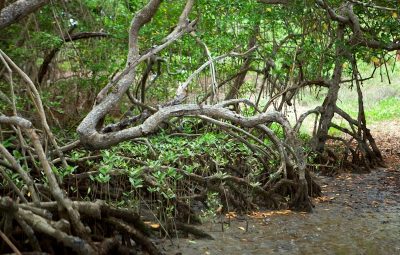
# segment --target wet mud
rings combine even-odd
[[[385,169],[377,169],[368,174],[354,174],[344,173],[334,177],[319,176],[319,181],[323,189],[324,196],[314,199],[315,208],[313,213],[308,214],[289,211],[264,211],[242,216],[218,218],[202,225],[201,229],[211,234],[216,240],[204,240],[185,238],[172,240],[173,244],[167,242],[163,244],[166,254],[344,254],[400,254],[400,170],[398,166]]]

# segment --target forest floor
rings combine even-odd
[[[352,174],[344,171],[333,177],[317,176],[323,190],[323,196],[314,200],[315,207],[313,213],[308,214],[289,211],[264,211],[251,213],[241,216],[231,214],[232,218],[222,216],[202,225],[200,228],[211,234],[215,240],[206,240],[187,238],[168,240],[160,245],[167,254],[205,254],[209,255],[218,254],[400,254],[400,130],[400,120],[391,120],[377,123],[370,126],[372,132],[384,156],[387,168],[378,168],[367,174]]]

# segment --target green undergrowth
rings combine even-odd
[[[71,171],[59,169],[59,175],[64,176],[86,172],[91,169],[90,184],[85,192],[72,189],[72,194],[92,199],[99,198],[109,200],[109,196],[101,197],[93,189],[104,188],[117,190],[123,187],[122,199],[114,199],[121,206],[127,206],[140,197],[138,191],[152,194],[156,197],[156,201],[162,201],[174,199],[178,196],[191,196],[196,188],[182,181],[184,176],[179,170],[203,176],[222,176],[232,174],[232,169],[242,171],[244,176],[257,185],[256,181],[264,169],[253,153],[248,147],[223,133],[210,131],[203,134],[195,135],[180,134],[170,135],[162,132],[151,137],[124,142],[110,149],[100,151],[98,159],[84,161]],[[69,156],[74,160],[87,156],[84,151],[75,151]],[[144,176],[145,172],[154,183],[150,186]],[[270,162],[271,167],[277,162]],[[63,170],[69,172],[63,174]]]
[[[274,158],[267,160],[267,166],[263,165],[258,158],[260,155],[256,154],[243,143],[225,133],[206,126],[203,133],[196,133],[195,129],[184,127],[185,132],[169,134],[163,131],[153,136],[124,142],[110,149],[90,153],[83,150],[76,150],[67,155],[71,159],[73,167],[66,169],[59,167],[54,169],[69,187],[70,196],[88,200],[103,199],[118,206],[134,208],[138,210],[144,202],[153,211],[163,211],[164,217],[172,217],[176,207],[176,199],[182,199],[186,204],[191,204],[191,197],[198,195],[205,188],[190,180],[189,173],[206,178],[218,177],[223,185],[226,176],[234,176],[245,179],[252,186],[261,186],[260,181],[270,178],[277,178],[276,173],[280,165],[279,158]],[[208,190],[205,195],[207,200],[203,206],[209,208],[202,215],[212,215],[215,210],[221,203],[220,194],[216,195],[215,190]],[[91,175],[84,181],[86,185],[80,184],[78,190],[74,184],[75,180],[73,176],[89,173]],[[280,139],[284,139],[283,130],[279,125],[271,125],[270,127]],[[271,141],[266,138],[262,141],[273,150],[276,150]],[[307,142],[311,137],[301,134],[300,138]],[[96,158],[85,160],[80,160],[90,155]],[[261,146],[250,139],[245,139],[254,145]],[[252,191],[248,189],[249,197]],[[305,151],[309,150],[305,146]]]

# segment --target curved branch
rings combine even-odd
[[[321,7],[326,10],[328,14],[331,19],[339,22],[342,23],[348,24],[350,21],[351,20],[347,17],[340,15],[333,10],[324,0],[317,0],[316,3]]]
[[[105,37],[110,36],[106,33],[102,32],[77,32],[79,33],[71,34],[67,34],[62,37],[64,43],[69,42],[77,40],[84,39],[99,37]],[[41,84],[51,62],[57,53],[61,48],[62,44],[60,46],[53,49],[52,49],[48,55],[46,55],[41,66],[40,67],[38,72],[37,79],[38,83]]]
[[[182,102],[187,96],[187,88],[191,81],[209,65],[210,65],[214,62],[217,62],[222,60],[228,57],[237,57],[246,56],[251,53],[258,48],[255,46],[242,53],[237,53],[233,51],[216,57],[212,59],[211,59],[204,63],[196,70],[190,75],[184,83],[180,84],[177,90],[175,98],[164,105],[164,106],[168,106],[178,104]],[[244,72],[238,72],[241,74]]]
[[[268,109],[275,100],[280,97],[285,95],[286,93],[291,92],[294,94],[296,90],[300,89],[307,86],[312,86],[314,85],[324,87],[329,87],[329,85],[330,85],[328,81],[321,79],[317,79],[319,80],[310,80],[304,81],[299,84],[296,86],[289,87],[285,89],[277,94],[271,97],[264,107],[262,111],[264,112],[268,110]]]
[[[367,38],[362,31],[360,26],[359,19],[353,11],[352,4],[361,4],[368,7],[377,7],[366,3],[362,3],[358,1],[348,1],[351,3],[343,4],[339,9],[340,13],[335,11],[323,0],[316,0],[317,4],[322,8],[326,10],[328,14],[331,19],[345,25],[349,26],[353,32],[352,38],[349,43],[353,46],[364,46],[373,49],[381,49],[389,51],[398,50],[400,49],[400,41],[396,40],[389,43],[385,43],[375,39],[367,39]]]
[[[19,126],[26,129],[28,128],[32,128],[32,123],[29,121],[25,119],[20,117],[14,116],[9,117],[4,115],[0,115],[0,124],[4,124],[11,125]]]
[[[9,5],[0,11],[0,30],[8,26],[13,23],[14,23],[23,18],[42,7],[47,4],[49,0],[19,0]]]
[[[143,55],[139,56],[138,39],[138,31],[144,24],[151,20],[151,17],[154,16],[161,1],[152,1],[137,13],[132,21],[129,38],[129,50],[125,69],[102,89],[97,96],[96,100],[98,104],[87,116],[82,122],[80,126],[84,126],[89,124],[98,123],[101,118],[103,118],[112,107],[117,104],[134,80],[135,69],[137,65],[153,56],[165,48],[184,34],[193,30],[197,21],[188,21],[187,16],[193,5],[194,0],[188,0],[179,20],[179,22],[175,29],[166,37],[164,39],[162,44],[148,49]],[[108,93],[111,88],[115,88],[109,95]]]
[[[79,134],[97,133],[96,128],[109,110],[119,102],[134,80],[135,68],[138,64],[149,58],[163,49],[189,31],[191,31],[196,23],[196,21],[191,22],[187,19],[190,11],[193,6],[194,0],[188,0],[182,13],[179,19],[178,26],[167,36],[162,44],[151,48],[147,52],[140,56],[138,52],[139,51],[137,43],[139,29],[145,24],[150,21],[155,14],[161,1],[153,0],[148,3],[145,7],[138,12],[132,21],[131,25],[130,34],[129,49],[126,66],[125,70],[101,90],[96,99],[98,103],[87,115],[77,128]],[[108,94],[108,91],[113,88],[112,92]]]
[[[320,106],[317,107],[306,112],[301,115],[298,120],[294,128],[295,132],[299,132],[301,126],[304,120],[310,115],[314,113],[315,114],[320,114],[323,110],[324,109]]]
[[[92,149],[99,149],[108,148],[121,142],[127,140],[148,135],[149,134],[154,133],[162,122],[172,117],[181,117],[190,115],[195,116],[203,115],[218,119],[224,119],[240,125],[244,127],[253,127],[259,124],[264,124],[267,122],[280,122],[284,117],[280,112],[269,112],[250,117],[245,117],[241,115],[234,113],[228,109],[216,105],[212,106],[209,105],[203,106],[195,104],[187,104],[183,105],[175,105],[162,108],[157,112],[149,117],[140,125],[115,132],[107,133],[103,134],[98,132],[95,128],[95,124],[84,126],[79,126],[77,131],[83,145]]]

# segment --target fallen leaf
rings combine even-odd
[[[154,223],[149,225],[151,226],[150,227],[154,229],[158,229],[160,226],[160,224]]]
[[[379,202],[375,201],[373,201],[372,204],[373,207],[378,207],[379,206]]]
[[[236,218],[237,216],[235,212],[228,212],[226,215],[227,218]]]
[[[276,211],[275,214],[282,215],[286,215],[291,213],[293,211],[289,210],[282,210],[280,211]]]
[[[144,221],[145,224],[149,226],[149,227],[153,229],[157,229],[160,228],[160,224],[149,221]]]

